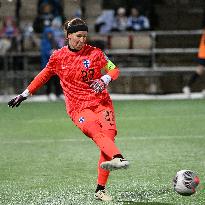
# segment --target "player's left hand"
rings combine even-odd
[[[106,86],[105,82],[101,79],[95,79],[97,80],[93,80],[90,85],[90,88],[92,88],[94,92],[99,93],[101,93],[106,87]]]
[[[21,96],[23,95],[19,95],[17,96],[8,102],[8,106],[14,108],[14,107],[18,107],[21,103],[23,101],[27,99],[28,98]]]

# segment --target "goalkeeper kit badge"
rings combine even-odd
[[[79,120],[80,123],[82,123],[86,120],[85,119],[84,117],[80,117]]]
[[[89,69],[90,65],[90,60],[83,60],[84,67],[87,69]]]

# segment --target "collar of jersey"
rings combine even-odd
[[[76,54],[81,54],[79,53],[83,52],[85,45],[81,48],[83,49],[78,50],[70,48],[69,45],[67,46],[69,53],[70,51],[70,53],[75,55]]]

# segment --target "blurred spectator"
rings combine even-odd
[[[41,67],[42,69],[46,66],[53,51],[53,50],[58,48],[58,45],[56,41],[55,42],[54,32],[52,28],[50,27],[46,27],[43,32],[42,34],[40,50],[41,54]],[[60,98],[61,90],[59,80],[57,76],[55,76],[51,78],[51,79],[46,85],[46,93],[48,97],[48,99],[53,100]],[[53,94],[52,90],[54,86],[54,92]]]
[[[5,38],[1,38],[0,41],[0,54],[4,54],[9,50],[11,46],[11,42],[7,39]]]
[[[74,18],[82,18],[82,10],[79,8],[77,8],[74,13]]]
[[[136,8],[140,9],[141,12],[139,12],[148,17],[149,17],[150,11],[153,3],[154,4],[156,1],[156,5],[158,0],[131,0],[127,2],[127,8]]]
[[[34,50],[37,46],[38,43],[36,41],[34,35],[35,37],[33,30],[32,23],[27,23],[23,26],[22,31],[22,51],[30,50]]]
[[[127,30],[132,31],[139,31],[146,30],[150,29],[150,24],[149,19],[145,16],[140,14],[140,10],[137,8],[131,8],[131,10],[130,14],[128,18],[127,26]]]
[[[64,46],[65,44],[65,40],[64,33],[62,29],[62,19],[59,17],[55,17],[52,22],[51,27],[52,27],[53,35],[56,45],[56,48],[60,48]]]
[[[36,33],[42,33],[45,27],[47,27],[51,26],[51,23],[54,18],[54,16],[52,12],[52,5],[48,3],[42,3],[41,7],[40,7],[41,9],[37,16],[34,20],[33,24],[33,28]]]
[[[102,13],[97,19],[95,23],[95,32],[97,32],[101,34],[105,34],[110,32],[112,29],[114,17],[114,10],[103,10]]]
[[[53,31],[51,27],[46,27],[43,32],[42,35],[40,48],[41,54],[41,68],[44,68],[46,65],[53,51],[53,49],[55,49],[57,47],[55,42],[54,39]]]
[[[20,43],[21,39],[21,36],[20,31],[16,24],[16,23],[13,18],[14,17],[8,16],[4,19],[2,28],[0,30],[0,52],[3,53],[4,53],[10,50],[15,51],[20,51],[21,49]]]
[[[117,9],[117,12],[114,18],[113,24],[112,27],[112,31],[126,31],[127,26],[127,22],[126,9],[123,7],[121,7]]]
[[[37,13],[40,14],[41,14],[42,6],[43,8],[44,4],[50,4],[52,8],[51,11],[51,13],[54,14],[52,15],[56,17],[57,16],[61,16],[63,20],[64,16],[63,5],[63,0],[38,0],[37,9]]]

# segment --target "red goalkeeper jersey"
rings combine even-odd
[[[34,93],[43,85],[54,75],[58,75],[64,93],[66,105],[67,113],[73,118],[76,113],[86,108],[98,105],[100,103],[103,101],[107,102],[111,102],[109,95],[106,89],[101,93],[96,93],[89,87],[90,83],[93,79],[99,79],[102,75],[100,71],[108,65],[109,60],[100,49],[93,47],[89,45],[85,45],[80,51],[74,52],[70,51],[66,45],[64,47],[54,52],[51,57],[45,68],[37,75],[27,88],[32,95]],[[114,69],[116,71],[113,78],[111,74],[112,79],[116,79],[119,73],[119,70],[116,66]]]

